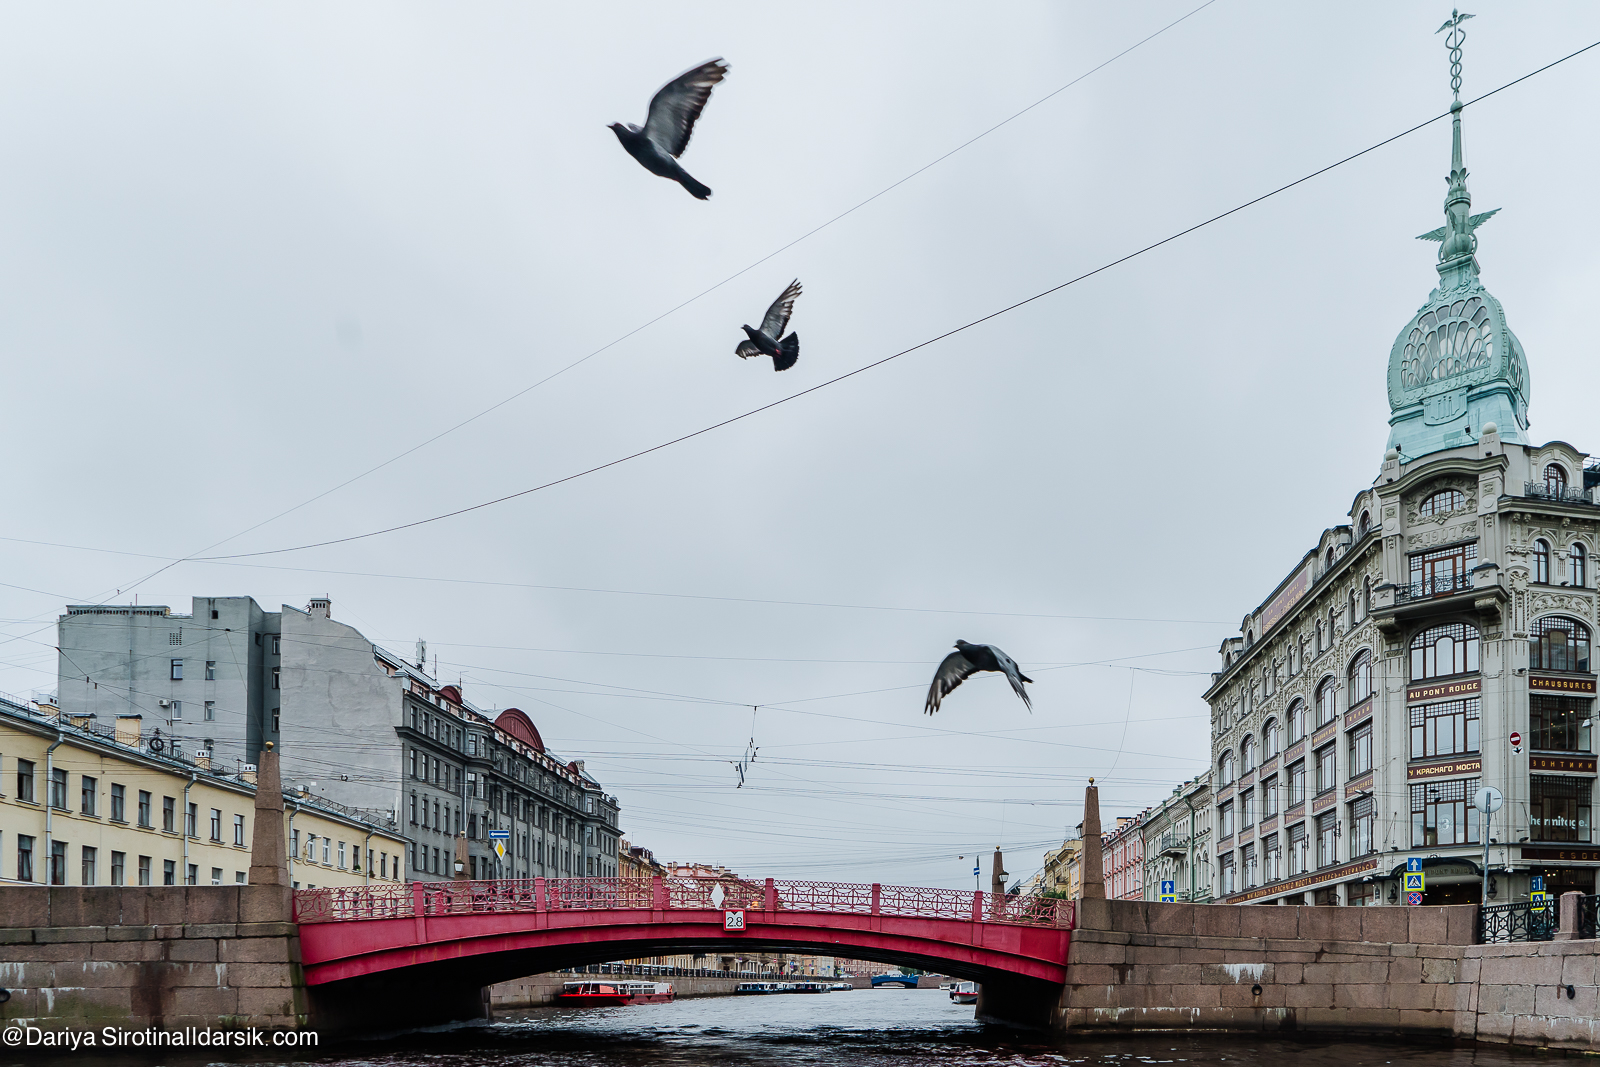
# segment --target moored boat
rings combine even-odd
[[[593,1007],[614,1006],[648,1003],[668,1003],[673,1001],[675,994],[671,984],[633,981],[573,981],[564,983],[562,992],[555,998],[557,1003],[570,1006],[589,1006]]]
[[[801,982],[794,985],[792,991],[796,993],[825,993],[830,992],[832,987],[829,984],[821,982]]]
[[[778,992],[776,984],[762,982],[740,983],[733,992],[739,995],[765,995]]]
[[[979,992],[977,983],[968,981],[956,983],[950,990],[949,996],[952,1001],[959,1004],[973,1004],[978,1000]]]
[[[850,991],[854,989],[853,984],[849,982],[837,982],[830,985],[831,991]]]

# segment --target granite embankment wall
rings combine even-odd
[[[70,888],[3,886],[0,897],[0,983],[12,996],[0,1009],[0,1021],[30,1024],[53,1030],[114,1026],[130,1028],[249,1026],[296,1029],[309,1024],[301,975],[297,928],[289,921],[289,889],[269,886]]]
[[[1600,942],[1575,940],[1483,946],[1475,944],[1476,906],[1354,908],[1164,904],[1120,901],[1082,901],[1072,944],[1068,978],[1051,1025],[1071,1031],[1193,1030],[1297,1030],[1411,1034],[1588,1051],[1597,1050]]]

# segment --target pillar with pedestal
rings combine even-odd
[[[248,874],[248,885],[290,886],[287,865],[284,822],[284,801],[281,786],[279,755],[270,740],[258,756],[256,790],[251,851],[251,863]]]
[[[1094,784],[1094,779],[1090,778],[1085,794],[1084,817],[1082,829],[1081,872],[1081,899],[1105,899],[1101,826],[1098,803],[1098,789]]]

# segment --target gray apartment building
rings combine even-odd
[[[354,628],[334,620],[329,600],[267,613],[250,597],[196,597],[188,615],[173,614],[166,606],[72,605],[59,620],[59,699],[64,714],[114,722],[119,716],[140,715],[147,745],[188,756],[208,753],[214,766],[251,766],[265,741],[274,742],[281,754],[284,791],[318,797],[395,821],[409,845],[408,876],[416,881],[453,877],[457,839],[465,836],[467,857],[462,873],[474,878],[616,876],[619,805],[577,761],[564,761],[547,752],[535,725],[520,709],[488,712],[465,700],[458,685],[441,685],[421,666],[376,646]]]

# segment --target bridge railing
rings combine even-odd
[[[1034,926],[1073,927],[1075,918],[1074,901],[932,888],[767,879],[656,877],[650,880],[614,878],[471,880],[379,884],[294,891],[295,921],[313,923],[496,912],[653,911],[713,911],[730,909],[935,918]]]

